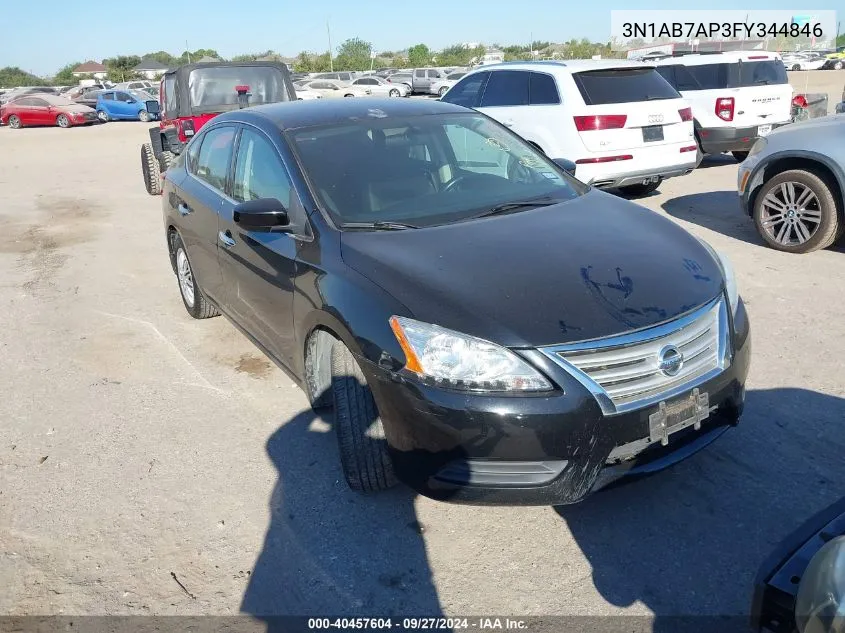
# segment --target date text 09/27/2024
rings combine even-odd
[[[308,618],[308,630],[388,630],[411,631],[428,630],[439,631],[473,630],[480,631],[516,630],[528,630],[528,624],[525,620],[513,618],[499,617],[475,617],[471,618],[449,617],[441,617],[369,618],[356,617],[352,618]]]
[[[776,37],[795,38],[823,38],[824,30],[821,24],[807,22],[803,24],[794,23],[732,22],[625,22],[622,26],[622,36],[626,38],[656,38],[660,37],[673,38],[772,38]]]

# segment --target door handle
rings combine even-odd
[[[221,231],[218,233],[218,237],[222,244],[227,247],[233,247],[236,243],[236,242],[229,231]]]
[[[178,209],[179,213],[183,216],[186,216],[192,213],[192,209],[189,207],[183,202],[182,202],[178,204]]]

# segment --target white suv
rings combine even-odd
[[[793,88],[788,83],[787,74],[781,59],[777,54],[764,51],[738,51],[710,54],[689,54],[665,58],[655,62],[657,69],[692,105],[697,140],[703,153],[712,154],[731,151],[738,161],[744,160],[756,139],[769,133],[772,129],[791,122]]]
[[[604,188],[619,188],[630,195],[644,195],[656,189],[664,178],[688,174],[698,163],[690,106],[651,66],[625,60],[575,60],[563,62],[513,62],[481,67],[467,74],[442,97],[443,101],[479,110],[510,128],[552,158],[566,158],[576,163],[576,177],[585,183]]]

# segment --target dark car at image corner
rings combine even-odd
[[[195,137],[165,175],[163,204],[167,246],[185,307],[197,319],[223,314],[303,387],[315,409],[331,405],[345,479],[354,490],[386,489],[398,478],[420,493],[437,499],[490,504],[566,504],[618,479],[654,472],[692,454],[738,422],[743,406],[750,351],[749,322],[727,259],[665,217],[585,185],[506,128],[478,112],[435,101],[349,100],[332,103],[302,101],[256,107],[219,115]]]

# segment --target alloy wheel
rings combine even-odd
[[[192,271],[184,249],[179,248],[176,255],[177,271],[180,289],[185,302],[189,307],[193,307],[195,302],[194,285]]]
[[[776,242],[786,246],[804,244],[817,232],[822,220],[822,212],[818,196],[807,186],[799,182],[787,181],[769,191],[762,200],[761,228]]]
[[[58,116],[56,122],[59,127],[64,128],[70,127],[70,123],[69,118],[63,114]]]
[[[18,129],[21,128],[21,122],[18,116],[14,115],[11,115],[8,120],[8,123],[10,127],[14,129]]]

